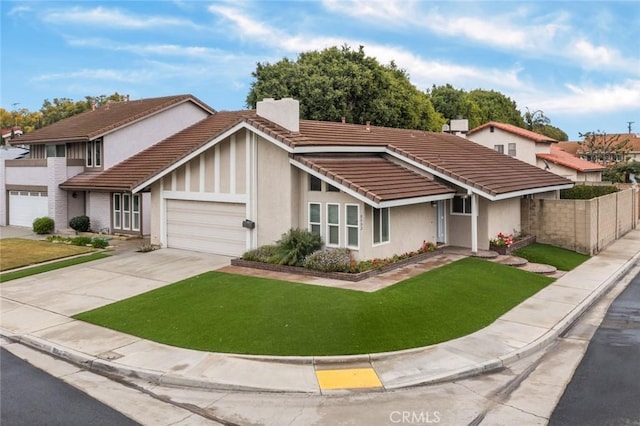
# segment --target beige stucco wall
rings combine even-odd
[[[519,233],[521,229],[521,223],[520,219],[521,209],[520,210],[521,205],[520,198],[513,198],[492,202],[487,202],[488,218],[487,234],[488,239],[492,239],[500,232],[507,234]]]
[[[91,228],[96,231],[105,228],[109,228],[111,231],[111,194],[106,192],[87,192],[85,197],[86,207],[85,207],[87,216],[90,218],[91,224]]]
[[[536,153],[550,153],[550,148],[548,144],[537,144],[533,141],[513,134],[495,127],[492,134],[488,127],[467,136],[469,140],[487,147],[494,150],[494,145],[504,145],[504,154],[508,155],[508,143],[516,143],[516,154],[515,158],[532,165],[536,165]]]

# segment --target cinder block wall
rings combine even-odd
[[[562,200],[522,199],[521,212],[523,231],[528,234],[536,236],[538,242],[562,247],[582,253],[591,255],[595,254],[636,226],[637,221],[638,193],[634,193],[632,188],[590,200]]]

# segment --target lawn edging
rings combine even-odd
[[[323,278],[343,280],[345,281],[358,282],[398,268],[425,260],[441,253],[437,248],[435,251],[426,252],[404,259],[395,262],[378,269],[372,269],[364,272],[356,273],[334,272],[323,272],[302,267],[274,264],[252,261],[248,261],[241,258],[235,258],[230,261],[232,266],[244,267],[272,271],[277,272],[290,273]]]

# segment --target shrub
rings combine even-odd
[[[88,216],[82,215],[81,216],[77,216],[72,218],[69,222],[69,226],[76,231],[82,232],[86,232],[89,231],[90,227],[90,220]]]
[[[351,269],[352,261],[351,252],[347,249],[323,249],[315,252],[309,255],[304,262],[304,267],[324,272],[349,272]]]
[[[297,228],[299,229],[292,229],[285,233],[277,243],[277,248],[271,260],[274,263],[292,266],[302,266],[306,257],[310,254],[320,249],[323,243],[320,236],[309,231]]]
[[[563,190],[562,189],[560,194],[562,199],[576,199],[585,200],[594,198],[613,193],[619,190],[614,186],[602,186],[580,185],[576,185],[572,188]]]
[[[256,249],[245,252],[242,256],[242,259],[249,261],[253,261],[265,263],[269,263],[271,259],[275,254],[278,247],[275,245],[265,245],[259,247]]]
[[[70,240],[71,244],[79,246],[84,246],[88,245],[92,243],[92,238],[90,237],[75,237]]]
[[[53,219],[49,217],[42,217],[40,218],[36,218],[33,222],[33,232],[40,235],[50,233],[55,229],[55,223]]]
[[[105,248],[109,245],[109,239],[105,238],[101,238],[95,237],[91,239],[91,243],[92,247],[100,249]]]

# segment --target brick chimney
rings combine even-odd
[[[292,98],[284,98],[279,100],[275,100],[272,98],[266,98],[262,101],[257,102],[257,115],[269,120],[283,127],[291,132],[295,133],[299,132],[299,101]]]

